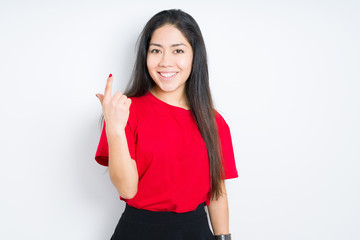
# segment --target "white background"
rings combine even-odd
[[[0,12],[1,165],[0,170],[0,239],[109,239],[125,206],[111,184],[106,169],[95,162],[94,157],[100,134],[98,122],[101,112],[101,106],[95,94],[103,91],[108,73],[114,74],[115,90],[123,90],[130,76],[134,61],[136,40],[146,22],[155,14],[164,9],[179,8],[191,14],[200,25],[208,51],[212,92],[217,109],[223,114],[231,129],[239,178],[227,181],[230,209],[230,230],[235,240],[277,240],[360,239],[360,180],[359,176],[360,158],[360,69],[360,6],[359,1],[278,1],[179,1],[175,4],[168,1],[27,1],[1,1]]]

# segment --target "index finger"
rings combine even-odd
[[[107,80],[104,93],[104,99],[107,98],[111,98],[111,94],[112,90],[113,79],[112,74],[110,74]]]

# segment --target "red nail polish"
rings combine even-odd
[[[112,77],[112,74],[109,74],[109,77]]]

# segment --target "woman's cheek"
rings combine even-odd
[[[182,69],[186,69],[188,65],[189,66],[190,66],[189,61],[187,57],[185,57],[179,60],[181,61],[178,62],[178,66]]]

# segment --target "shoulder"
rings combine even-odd
[[[130,98],[132,103],[131,102],[131,107],[134,108],[140,108],[149,101],[149,95],[147,92],[146,94],[142,96],[132,97],[128,97]]]
[[[151,105],[152,107],[151,100],[150,98],[149,100],[149,95],[147,92],[147,94],[140,96],[132,97],[128,97],[131,99],[131,103],[129,111],[130,111],[129,117],[129,121],[133,122],[137,122],[145,116],[149,114],[149,111],[151,111]]]
[[[216,122],[219,128],[220,127],[228,127],[228,125],[226,121],[222,115],[216,110],[214,108],[214,113]]]
[[[141,117],[144,107],[144,96],[141,96],[137,97],[129,97],[131,100],[131,104],[129,110],[129,115],[128,122],[131,127],[132,128],[136,128],[137,125],[139,120],[139,117]]]
[[[230,128],[227,122],[223,116],[223,115],[218,112],[219,111],[214,110],[215,114],[215,118],[218,131],[220,138],[223,138],[224,136],[229,137],[231,134]]]

